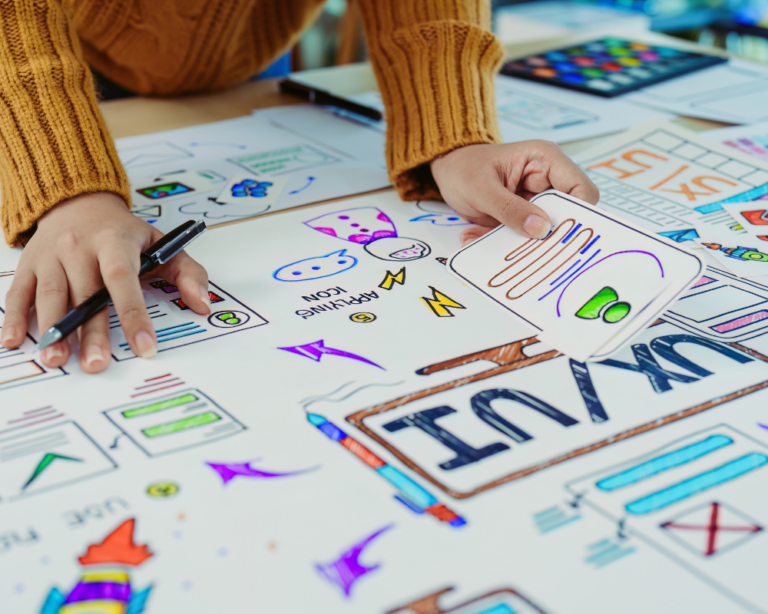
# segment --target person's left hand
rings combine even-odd
[[[474,240],[502,223],[526,236],[540,239],[546,237],[552,226],[549,217],[542,209],[527,200],[540,192],[553,188],[593,204],[599,201],[599,191],[581,169],[554,143],[541,140],[531,140],[509,144],[478,144],[461,147],[435,159],[430,162],[431,171],[445,202],[466,219],[480,226],[467,229],[461,235],[462,245]]]

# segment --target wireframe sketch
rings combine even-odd
[[[302,171],[330,164],[337,163],[341,160],[309,144],[298,144],[291,146],[273,150],[242,154],[229,158],[229,161],[256,175],[272,175],[277,176],[298,171]]]
[[[187,163],[189,159],[194,157],[194,154],[183,148],[169,142],[161,142],[163,141],[133,146],[121,147],[118,142],[118,153],[127,172],[137,168],[157,166],[169,163]]]
[[[764,612],[767,601],[765,587],[759,580],[759,569],[768,549],[768,540],[764,528],[768,520],[765,507],[760,501],[768,482],[768,446],[728,425],[722,424],[650,448],[640,456],[629,458],[595,473],[568,483],[565,487],[582,502],[616,522],[622,521],[622,529],[636,535],[680,564],[705,576],[708,581],[741,605],[747,603],[751,611]]]
[[[419,598],[407,604],[388,610],[386,614],[545,614],[544,611],[514,589],[508,588],[495,589],[480,595],[474,596],[468,600],[461,600],[453,606],[448,606],[445,610],[440,602],[457,601],[456,596],[448,595],[454,591],[455,587],[448,587]]]
[[[754,281],[741,279],[727,272],[708,267],[705,273],[693,287],[666,312],[661,316],[666,320],[674,323],[686,330],[712,339],[724,341],[744,341],[768,333],[768,287]]]
[[[579,157],[579,162],[601,191],[601,206],[614,210],[617,214],[658,232],[686,228],[696,224],[714,228],[728,226],[734,222],[721,205],[732,202],[748,202],[768,194],[768,167],[755,158],[751,158],[679,127],[658,123],[642,127],[614,141],[615,145],[606,147],[602,153]]]
[[[160,352],[196,343],[227,334],[266,325],[267,321],[257,313],[211,282],[208,296],[215,312],[208,316],[197,315],[183,302],[176,287],[160,278],[153,281],[141,281],[149,315],[153,322]],[[110,304],[109,322],[111,331],[110,338],[113,357],[119,361],[135,358],[124,335],[114,306]]]
[[[198,389],[190,388],[170,393],[160,391],[159,396],[153,396],[105,411],[104,415],[139,447],[148,456],[158,456],[213,442],[242,432],[246,427]]]
[[[7,389],[26,384],[37,383],[68,374],[64,368],[49,368],[44,366],[40,360],[35,349],[36,340],[28,333],[20,347],[12,350],[0,346],[0,392]],[[4,298],[13,280],[13,272],[0,273],[0,298],[4,303]],[[1,331],[5,312],[0,305],[0,329]]]
[[[117,465],[90,435],[76,422],[69,420],[61,420],[64,416],[51,407],[44,407],[24,412],[21,417],[13,416],[11,428],[0,428],[0,502],[12,501],[19,498],[62,487],[105,474],[116,469]]]

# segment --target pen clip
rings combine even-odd
[[[207,229],[204,222],[198,220],[194,225],[155,252],[149,255],[153,263],[157,266],[161,265],[167,262],[184,249],[195,239]]]

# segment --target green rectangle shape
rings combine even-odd
[[[149,414],[189,403],[198,400],[198,397],[192,394],[188,394],[180,397],[169,399],[150,405],[123,411],[122,414],[125,418],[131,418]]]
[[[222,419],[219,415],[213,412],[207,412],[198,415],[149,428],[142,431],[147,438],[152,438],[202,426]]]

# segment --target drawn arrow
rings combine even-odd
[[[225,485],[237,476],[241,476],[253,478],[260,478],[264,479],[286,477],[303,474],[317,469],[317,467],[291,472],[271,472],[260,470],[251,466],[251,461],[243,463],[213,463],[207,462],[206,464],[219,474]]]
[[[58,459],[77,462],[83,462],[83,459],[80,459],[54,453],[46,453],[34,470],[31,476],[22,488],[21,490],[25,489],[30,485],[50,466],[52,462]]]

